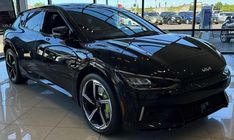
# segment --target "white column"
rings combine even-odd
[[[28,1],[26,0],[19,0],[20,6],[20,12],[24,11],[28,9]]]

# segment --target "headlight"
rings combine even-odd
[[[120,73],[121,75],[128,84],[130,86],[133,88],[141,90],[153,89],[157,90],[156,89],[162,90],[163,89],[172,89],[176,87],[177,87],[178,83],[181,80],[176,79],[160,77],[150,76],[135,74],[130,73],[121,71]]]
[[[129,85],[134,86],[144,86],[151,85],[152,84],[150,80],[146,78],[142,78],[128,77],[127,79],[127,76],[125,80],[128,82]]]
[[[150,21],[151,23],[155,23],[156,21],[156,19],[155,18],[151,18]]]
[[[231,73],[230,72],[228,67],[227,65],[224,69],[223,74],[227,75]]]

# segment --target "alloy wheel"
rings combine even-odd
[[[102,130],[107,128],[110,124],[112,117],[112,106],[110,98],[108,93],[104,86],[98,81],[94,79],[90,79],[92,80],[87,81],[84,86],[82,92],[82,107],[84,111],[86,117],[90,124],[97,129]]]
[[[15,58],[14,57],[12,53],[10,52],[6,54],[6,64],[9,77],[12,81],[15,81],[17,77],[17,71],[16,68],[17,70],[16,66],[17,67]]]

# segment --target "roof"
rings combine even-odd
[[[74,9],[78,9],[93,8],[110,8],[116,10],[121,11],[121,8],[116,7],[102,4],[85,3],[84,3],[70,3],[66,4],[58,4],[53,6],[56,6],[62,8],[65,10]]]
[[[105,13],[107,14],[111,12],[121,12],[126,11],[125,9],[112,6],[101,4],[85,3],[69,3],[65,4],[58,4],[48,5],[40,7],[29,9],[20,13],[20,14],[24,12],[33,10],[43,8],[61,8],[65,10],[66,11],[72,10],[76,10],[83,11],[87,9],[91,9],[95,11],[99,11],[99,14],[101,11],[103,15]]]

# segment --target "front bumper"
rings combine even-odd
[[[203,82],[210,80],[210,85],[206,85],[205,87],[193,87],[186,84],[182,89],[170,94],[169,93],[159,94],[164,92],[160,91],[146,90],[143,91],[130,89],[126,89],[125,93],[124,102],[125,102],[124,109],[125,110],[124,119],[125,123],[139,129],[162,129],[179,127],[189,122],[210,114],[228,105],[228,100],[226,96],[225,89],[230,83],[230,76],[222,76],[218,75],[214,75],[210,78],[206,78],[198,81]]]
[[[163,24],[163,20],[158,20],[154,23],[157,24]]]
[[[224,93],[221,93],[208,97],[198,101],[185,104],[177,104],[169,105],[157,106],[159,105],[153,106],[144,106],[144,113],[141,113],[141,118],[138,120],[136,128],[141,129],[164,129],[180,127],[189,122],[210,114],[228,105],[228,102],[226,97]]]

